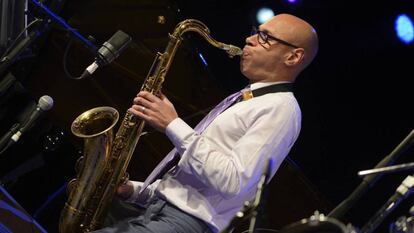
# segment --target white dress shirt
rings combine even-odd
[[[213,232],[218,232],[226,227],[245,201],[251,200],[255,195],[258,183],[267,160],[271,158],[271,176],[273,176],[298,137],[301,125],[301,112],[298,104],[292,92],[280,92],[276,93],[270,93],[237,103],[220,114],[201,134],[197,133],[181,119],[177,118],[169,124],[166,130],[166,135],[170,139],[181,156],[179,164],[161,179],[149,186],[149,191],[137,196],[142,182],[134,182],[135,190],[131,199],[144,205],[148,195],[155,193],[183,211],[204,221],[210,226]],[[252,90],[277,83],[255,83],[250,86]]]

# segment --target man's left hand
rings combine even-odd
[[[138,117],[144,120],[153,127],[160,132],[164,132],[169,123],[179,117],[173,105],[166,96],[162,94],[158,97],[146,91],[140,91],[133,101],[133,104],[129,111]]]

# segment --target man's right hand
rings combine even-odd
[[[120,185],[117,189],[117,196],[122,199],[125,200],[129,198],[133,194],[134,190],[132,182],[128,181],[127,183],[123,184]]]

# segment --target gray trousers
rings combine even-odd
[[[158,198],[154,198],[146,209],[136,207],[130,204],[115,199],[113,203],[108,217],[105,224],[108,227],[92,232],[97,233],[209,233],[213,232],[209,228],[206,223],[199,219],[185,213],[174,206],[163,200]]]

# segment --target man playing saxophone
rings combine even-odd
[[[247,37],[240,63],[241,73],[248,78],[251,87],[242,94],[243,100],[236,93],[218,105],[223,109],[214,109],[193,129],[178,116],[173,105],[165,95],[156,96],[148,92],[142,91],[138,93],[129,111],[159,131],[165,133],[176,148],[169,155],[175,160],[173,168],[159,173],[162,177],[156,177],[148,183],[130,181],[118,188],[118,196],[125,201],[144,207],[138,211],[125,210],[125,218],[111,226],[95,231],[100,233],[125,232],[190,233],[219,232],[224,229],[245,201],[249,201],[254,197],[260,177],[267,160],[271,160],[271,176],[273,176],[298,137],[301,126],[301,111],[292,91],[292,85],[299,74],[309,65],[316,55],[318,48],[317,34],[312,26],[300,18],[287,14],[279,14],[260,26],[251,36]]]

